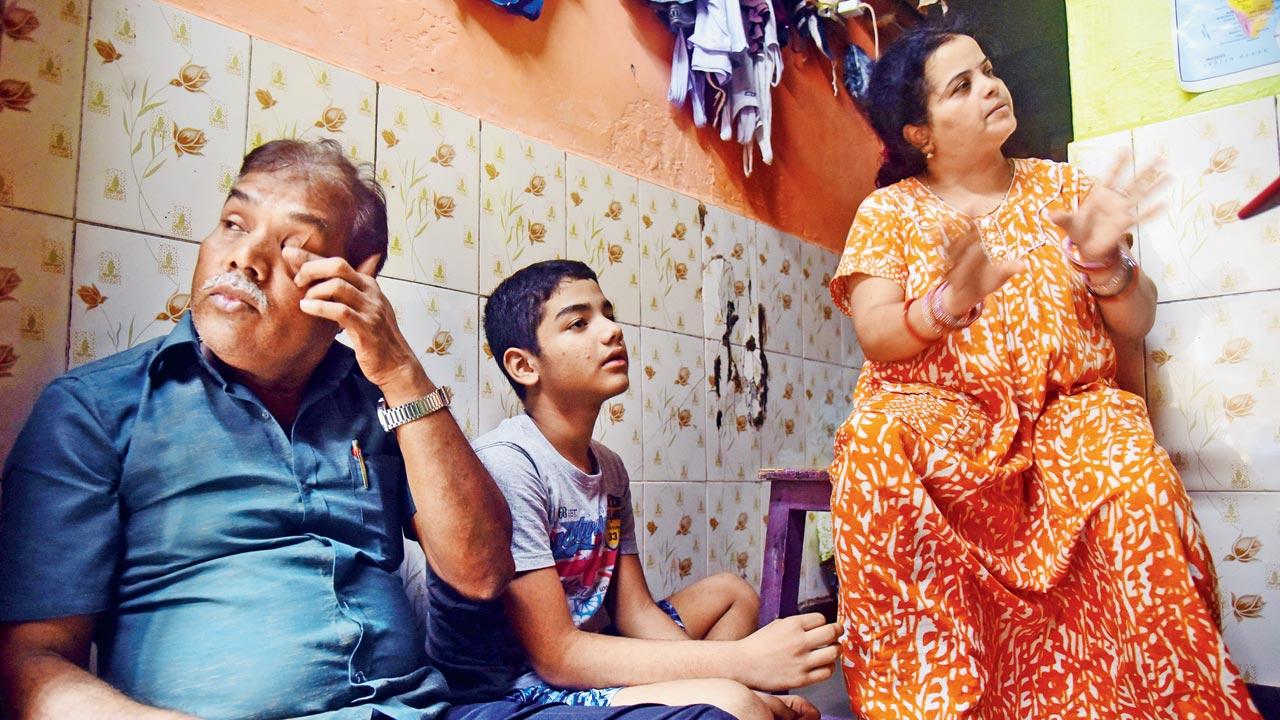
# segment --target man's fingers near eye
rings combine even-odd
[[[365,287],[364,276],[351,267],[344,258],[313,256],[297,269],[294,279],[295,284],[299,287],[304,287],[326,279],[335,277],[345,279],[354,286],[361,288]]]
[[[338,278],[330,278],[314,285],[307,290],[305,297],[309,299],[339,302],[353,307],[357,304],[361,304],[362,296],[359,290],[350,284],[346,279]]]
[[[296,273],[307,263],[311,261],[323,259],[323,256],[307,251],[302,248],[295,246],[287,246],[282,249],[282,256],[288,266],[292,272]]]

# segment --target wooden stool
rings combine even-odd
[[[759,623],[762,627],[777,618],[796,614],[806,515],[807,511],[829,511],[831,488],[829,477],[824,470],[802,469],[767,469],[760,471],[760,479],[771,482],[762,574]]]

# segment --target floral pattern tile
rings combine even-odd
[[[794,356],[803,356],[804,338],[802,314],[805,284],[802,274],[801,240],[762,223],[756,223],[756,244],[752,268],[759,302],[763,307],[765,329],[764,348],[772,353],[782,353]]]
[[[641,321],[644,326],[699,336],[703,334],[701,267],[703,258],[703,246],[700,240],[703,214],[707,210],[697,200],[650,183],[640,182],[640,243]]]
[[[479,387],[478,436],[496,427],[502,420],[524,413],[523,406],[492,354],[481,329],[479,333],[478,371]],[[483,312],[487,298],[479,298],[480,322],[483,323]]]
[[[150,0],[101,0],[95,3],[89,27],[82,123],[83,132],[76,200],[78,220],[95,222],[188,240],[200,240],[216,226],[222,203],[233,182],[243,155],[249,68],[248,36]]]
[[[0,157],[0,204],[69,217],[73,212],[80,129],[80,105],[83,86],[88,10],[88,0],[10,0],[3,10],[4,52],[0,54],[0,138],[6,138]]]
[[[567,257],[585,262],[598,274],[602,291],[613,303],[617,321],[634,325],[640,323],[639,185],[638,180],[619,171],[570,154],[567,159],[568,186],[566,207],[567,235]]]
[[[707,518],[705,484],[680,482],[676,483],[646,483],[644,497],[644,550],[642,561],[649,588],[655,598],[664,598],[707,576]]]
[[[708,575],[726,572],[742,578],[758,590],[760,586],[763,561],[763,509],[761,496],[757,482],[707,484]]]
[[[703,225],[703,330],[706,337],[715,340],[721,339],[727,330],[731,312],[737,316],[730,331],[729,341],[742,346],[750,337],[759,342],[756,311],[759,295],[752,281],[752,257],[755,244],[755,222],[718,207],[708,205]]]
[[[482,123],[481,139],[480,291],[486,295],[502,280],[516,270],[536,262],[566,257],[566,229],[565,152],[489,123]]]
[[[1280,374],[1274,361],[1280,356],[1280,291],[1160,304],[1154,328],[1147,338],[1147,398],[1152,420],[1159,442],[1168,450],[1188,489],[1214,491],[1243,490],[1280,490]]]
[[[348,157],[357,163],[374,162],[376,98],[376,82],[352,72],[255,37],[253,43],[249,85],[247,149],[251,150],[271,140],[286,138],[306,140],[332,139],[340,142]]]
[[[468,439],[476,437],[479,424],[479,378],[475,362],[478,353],[480,332],[476,296],[391,278],[380,278],[379,284],[395,310],[399,327],[431,379],[439,385],[448,385],[454,393],[450,411]]]
[[[77,224],[74,260],[72,264],[69,367],[75,367],[127,349],[147,340],[167,334],[181,318],[190,304],[190,284],[199,247],[194,243],[85,224]]]
[[[630,363],[629,373],[630,385],[624,393],[606,401],[601,409],[594,430],[594,438],[619,455],[623,462],[633,483],[642,480],[644,458],[642,437],[643,431],[641,396],[642,390],[643,365],[639,328],[631,325],[621,325]]]
[[[835,431],[844,421],[851,409],[851,398],[857,377],[857,371],[825,363],[805,360],[803,371],[805,385],[804,404],[808,413],[805,425],[805,453],[806,463],[809,467],[825,469],[833,459],[833,446]]]
[[[1162,301],[1177,300],[1280,287],[1272,268],[1280,266],[1280,213],[1266,213],[1242,222],[1235,217],[1240,207],[1280,174],[1274,98],[1267,98],[1134,129],[1133,134],[1137,168],[1154,158],[1162,158],[1173,180],[1158,197],[1168,207],[1164,213],[1141,226],[1140,240],[1144,270],[1155,281]]]
[[[828,288],[832,274],[838,262],[838,255],[810,243],[804,243],[801,249],[804,304],[801,313],[804,337],[803,355],[806,359],[855,366],[861,366],[861,352],[853,353],[856,346],[851,321],[833,305]]]
[[[66,368],[66,344],[68,328],[72,223],[64,219],[8,209],[0,209],[0,236],[6,239],[5,248],[0,254],[0,391],[5,399],[5,412],[0,415],[0,458],[6,457],[40,391]]]
[[[762,437],[761,464],[763,468],[791,468],[804,467],[808,464],[805,453],[806,424],[809,413],[809,404],[805,397],[804,361],[798,358],[775,353],[768,356],[768,393]]]
[[[387,199],[389,246],[384,275],[455,289],[474,294],[478,292],[479,268],[479,147],[480,121],[397,88],[384,85],[378,88],[378,131],[376,169]]]
[[[1239,493],[1193,492],[1190,497],[1214,558],[1219,581],[1222,631],[1232,657],[1247,682],[1273,686],[1280,685],[1280,666],[1276,662],[1275,648],[1280,647],[1280,624],[1275,621],[1280,609],[1280,493]]]
[[[646,482],[667,481],[705,481],[707,477],[704,404],[705,400],[706,374],[702,339],[649,328],[641,328],[642,364],[642,439],[644,454],[643,477]]]
[[[761,461],[761,429],[755,424],[760,417],[766,388],[763,382],[760,353],[735,345],[726,348],[720,341],[708,339],[705,343],[705,362],[707,382],[706,419],[706,464],[708,480],[718,482],[747,482],[755,480]]]

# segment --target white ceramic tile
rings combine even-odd
[[[1160,444],[1169,451],[1188,488],[1195,490],[1280,490],[1280,374],[1275,361],[1280,355],[1280,292],[1270,292],[1164,304],[1158,306],[1156,324],[1147,339],[1147,397],[1152,421]]]
[[[375,140],[376,85],[374,81],[349,71],[254,37],[249,87],[247,149],[253,149],[271,140],[284,138],[306,140],[331,139],[340,142],[348,157],[357,163],[374,161]]]
[[[149,0],[101,0],[94,4],[89,30],[80,168],[77,186],[77,218],[183,239],[200,240],[213,229],[244,154],[249,43],[248,36]]]
[[[707,206],[703,229],[703,332],[706,338],[719,341],[724,335],[731,312],[737,316],[729,337],[731,343],[742,345],[750,338],[759,339],[756,310],[759,296],[752,281],[751,270],[755,244],[755,222],[715,206]]]
[[[646,482],[670,480],[681,481],[706,481],[704,412],[706,375],[703,353],[703,340],[650,328],[641,328],[642,366],[642,416],[644,460],[643,477]]]
[[[805,398],[804,361],[795,357],[775,353],[768,355],[768,396],[765,411],[765,422],[761,432],[762,457],[761,466],[767,468],[793,468],[806,466],[805,443],[805,429],[809,406]]]
[[[378,131],[376,169],[387,198],[389,237],[388,259],[382,273],[394,277],[437,285],[474,294],[478,292],[479,264],[479,121],[405,91],[382,84],[378,90]]]
[[[1280,646],[1280,623],[1275,622],[1280,609],[1280,493],[1232,493],[1198,492],[1191,495],[1196,514],[1209,545],[1218,572],[1222,631],[1232,657],[1247,682],[1275,686],[1280,685],[1280,666],[1276,662],[1276,648]]]
[[[567,159],[568,189],[566,208],[567,232],[567,257],[585,262],[598,274],[602,290],[614,305],[615,316],[620,323],[636,324],[640,323],[639,254],[638,232],[639,222],[639,183],[635,178],[616,170],[570,154]]]
[[[708,575],[725,572],[739,576],[758,590],[760,585],[763,560],[763,512],[761,496],[756,482],[707,484],[708,548]]]
[[[803,405],[809,410],[805,425],[805,458],[809,467],[825,469],[833,458],[833,446],[835,431],[844,421],[851,408],[851,398],[857,377],[857,371],[815,361],[804,361],[805,400]]]
[[[759,301],[763,307],[765,328],[764,347],[771,352],[802,357],[804,337],[801,314],[804,301],[804,286],[802,274],[801,240],[762,223],[756,223],[756,243],[752,273]]]
[[[74,367],[132,347],[143,341],[167,334],[180,319],[190,302],[190,284],[199,247],[194,243],[85,224],[77,224],[72,279],[69,366]]]
[[[836,309],[831,299],[828,287],[839,256],[811,243],[804,243],[801,248],[804,303],[801,313],[804,337],[804,355],[805,359],[855,366],[861,366],[860,352],[853,358],[851,348],[856,345],[848,317]]]
[[[618,454],[622,460],[633,482],[641,480],[643,476],[643,449],[642,436],[643,430],[641,397],[642,391],[643,364],[639,328],[629,325],[621,325],[630,361],[629,371],[630,385],[625,392],[606,401],[602,407],[594,428],[594,438]]]
[[[484,434],[498,425],[502,420],[523,413],[523,405],[495,360],[487,342],[483,340],[483,332],[481,328],[478,358],[479,398],[478,423],[478,434]],[[480,317],[482,322],[486,298],[479,298]]]
[[[640,238],[641,322],[643,326],[700,336],[704,333],[701,307],[702,289],[700,273],[703,258],[700,205],[697,200],[649,183],[640,182]]]
[[[497,284],[515,271],[535,262],[565,257],[566,245],[565,202],[565,152],[489,123],[482,123],[481,135],[480,291],[487,295]]]
[[[761,411],[765,392],[759,351],[750,351],[732,344],[728,349],[718,341],[707,339],[705,343],[705,366],[707,370],[706,431],[706,463],[708,480],[720,482],[747,482],[755,480],[761,461],[761,429],[755,424],[762,419]]]
[[[0,203],[70,217],[74,208],[75,177],[79,143],[81,94],[83,88],[88,2],[84,0],[28,0],[10,1],[4,11],[5,34],[0,63],[0,138],[6,138],[0,157]]]
[[[440,288],[389,278],[380,278],[380,285],[393,306],[401,330],[428,374],[435,383],[449,386],[454,394],[450,411],[468,439],[476,437],[479,424],[479,376],[474,362],[478,354],[480,334],[476,296]]]
[[[663,598],[707,576],[707,522],[705,485],[698,483],[645,483],[645,534],[643,564],[649,587],[655,598]]]
[[[73,224],[68,220],[16,210],[0,209],[0,236],[6,240],[0,254],[0,392],[5,399],[5,411],[0,414],[0,458],[6,457],[36,398],[47,383],[65,370],[70,287],[70,270]]]
[[[1068,161],[1092,178],[1101,179],[1108,177],[1116,162],[1127,155],[1129,159],[1124,163],[1117,181],[1122,184],[1129,182],[1134,175],[1133,158],[1133,142],[1132,131],[1126,130],[1070,143],[1068,147]]]
[[[1158,197],[1167,207],[1166,212],[1142,225],[1140,239],[1144,269],[1156,283],[1162,301],[1166,301],[1280,287],[1274,268],[1280,266],[1280,213],[1268,212],[1242,222],[1235,217],[1240,207],[1280,174],[1274,98],[1266,98],[1134,129],[1135,165],[1142,168],[1149,159],[1162,158],[1173,180]]]

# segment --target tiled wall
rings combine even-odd
[[[40,388],[58,373],[168,332],[185,307],[198,241],[212,228],[245,150],[276,137],[337,138],[356,160],[373,162],[387,193],[392,246],[381,284],[430,375],[455,389],[454,413],[470,437],[485,431],[520,408],[478,331],[485,296],[503,276],[535,260],[570,256],[590,263],[618,310],[632,357],[632,388],[605,406],[597,435],[624,457],[630,471],[645,569],[656,595],[665,595],[720,569],[759,582],[767,488],[754,480],[760,466],[824,466],[861,362],[846,318],[832,308],[824,285],[837,257],[774,229],[417,97],[149,0],[9,0],[0,52],[0,388],[6,400],[0,423],[0,455],[5,455]],[[763,344],[769,369],[767,401],[762,388],[756,305],[770,328]],[[731,298],[740,316],[730,327],[727,309]]]
[[[1168,211],[1139,228],[1139,260],[1160,291],[1156,323],[1146,342],[1146,397],[1158,439],[1171,455],[1193,499],[1197,515],[1209,539],[1220,577],[1224,632],[1234,658],[1250,681],[1280,686],[1280,549],[1280,304],[1280,210],[1243,221],[1236,220],[1238,208],[1280,174],[1275,98],[1266,98],[1073,144],[1070,155],[1093,175],[1104,175],[1117,151],[1132,151],[1137,169],[1160,157],[1173,178],[1162,197]]]

